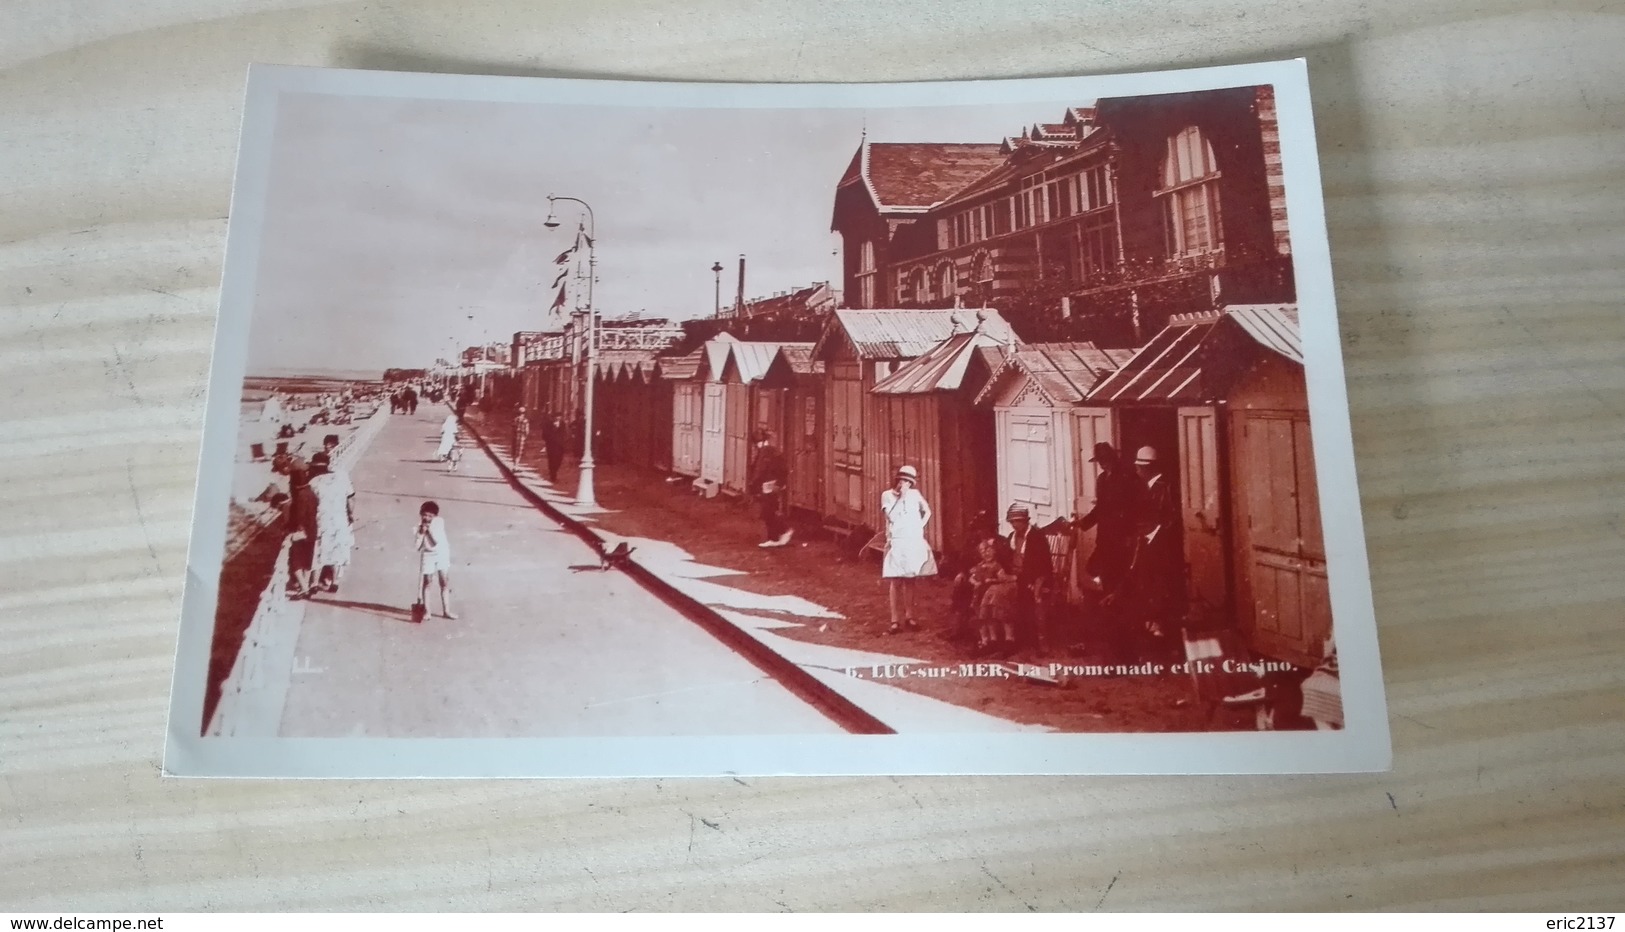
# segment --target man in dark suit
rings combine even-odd
[[[792,532],[784,516],[784,502],[786,497],[788,472],[785,456],[772,444],[770,432],[758,428],[754,435],[756,446],[750,465],[748,485],[749,493],[757,498],[765,531],[765,539],[758,545],[763,548],[785,547],[791,542]]]
[[[1175,636],[1184,607],[1185,587],[1185,566],[1178,537],[1181,521],[1179,505],[1170,480],[1165,474],[1156,449],[1148,446],[1138,449],[1134,467],[1143,484],[1136,515],[1136,554],[1131,574],[1132,601],[1139,627],[1133,632],[1153,648],[1166,637]]]

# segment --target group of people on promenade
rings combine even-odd
[[[1033,528],[1029,506],[1014,502],[1005,514],[1010,533],[989,535],[978,540],[978,561],[956,578],[953,600],[957,621],[948,639],[974,642],[979,652],[1009,655],[1023,645],[1058,647],[1054,608],[1068,581],[1068,568],[1055,566],[1048,533],[1056,530],[1076,537],[1094,529],[1096,539],[1080,574],[1094,589],[1092,626],[1111,658],[1128,663],[1143,658],[1179,626],[1184,595],[1183,558],[1178,544],[1179,506],[1155,448],[1139,447],[1130,469],[1112,444],[1097,443],[1090,460],[1097,468],[1095,504],[1087,514],[1041,529]]]
[[[1178,541],[1179,505],[1154,447],[1140,447],[1130,465],[1110,443],[1098,443],[1090,460],[1097,469],[1095,505],[1087,514],[1042,528],[1034,527],[1029,505],[1014,502],[1003,516],[1009,531],[992,526],[977,529],[969,565],[955,576],[952,603],[954,621],[943,634],[950,641],[972,644],[977,653],[1010,655],[1022,646],[1057,647],[1065,638],[1056,625],[1057,607],[1071,569],[1056,567],[1049,534],[1059,531],[1075,538],[1093,529],[1096,539],[1079,576],[1094,589],[1092,626],[1109,654],[1126,661],[1139,658],[1176,627],[1183,607],[1183,561]],[[917,630],[916,581],[940,573],[926,530],[934,515],[913,465],[902,465],[879,498],[877,520],[883,542],[881,576],[889,584],[889,633]],[[766,549],[789,545],[793,532],[786,516],[787,461],[766,430],[756,431],[747,482],[748,491],[758,504],[766,538],[757,546]]]
[[[354,548],[354,488],[347,471],[334,462],[334,457],[340,442],[338,434],[327,434],[322,448],[307,460],[297,456],[290,457],[286,464],[290,493],[287,515],[290,539],[288,592],[293,598],[306,599],[319,592],[336,593]]]

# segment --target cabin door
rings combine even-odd
[[[831,409],[829,413],[832,437],[830,473],[831,481],[830,494],[834,516],[850,522],[862,524],[866,515],[863,499],[864,448],[863,427],[863,383],[857,379],[831,379]]]
[[[1056,476],[1053,468],[1056,441],[1050,409],[1027,409],[1015,408],[1007,411],[1007,453],[1008,475],[1005,508],[1014,503],[1021,503],[1030,507],[1034,527],[1041,527],[1058,516],[1057,505],[1059,498],[1054,487]]]
[[[1332,632],[1325,557],[1308,419],[1304,412],[1246,412],[1243,417],[1239,463],[1248,516],[1246,556],[1249,560],[1255,649],[1266,655],[1306,665],[1317,663]]]
[[[723,479],[726,435],[724,386],[719,383],[708,382],[703,385],[702,404],[700,478],[720,485]]]
[[[1228,579],[1225,569],[1224,503],[1220,483],[1216,408],[1211,407],[1179,408],[1179,472],[1184,534],[1184,549],[1189,571],[1188,581],[1193,609],[1222,610],[1228,603]]]

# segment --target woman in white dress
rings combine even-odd
[[[458,426],[455,414],[449,412],[442,425],[440,441],[436,456],[437,460],[449,460],[451,452],[456,443]]]
[[[337,592],[339,580],[351,560],[354,544],[351,504],[355,491],[347,473],[332,468],[329,454],[323,450],[312,457],[310,486],[317,499],[317,537],[313,564],[320,568],[317,587],[330,592]]]
[[[917,488],[918,476],[915,467],[906,465],[898,470],[892,487],[882,493],[880,505],[886,528],[886,542],[881,575],[890,581],[890,634],[904,629],[919,630],[913,615],[915,579],[937,573],[934,555],[925,537],[925,529],[932,515],[930,507]]]

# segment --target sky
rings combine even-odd
[[[250,374],[424,367],[466,345],[509,340],[515,331],[548,329],[558,254],[571,245],[584,214],[576,204],[558,203],[559,229],[545,229],[549,193],[586,200],[594,210],[598,274],[593,303],[607,318],[632,313],[676,319],[709,316],[715,304],[714,262],[723,263],[723,303],[729,303],[736,286],[738,255],[747,255],[746,298],[765,296],[825,280],[840,288],[839,238],[829,231],[835,187],[864,135],[876,142],[996,142],[1037,122],[1057,122],[1075,100],[992,106],[894,109],[655,109],[286,94],[280,98],[276,120],[249,359]]]

